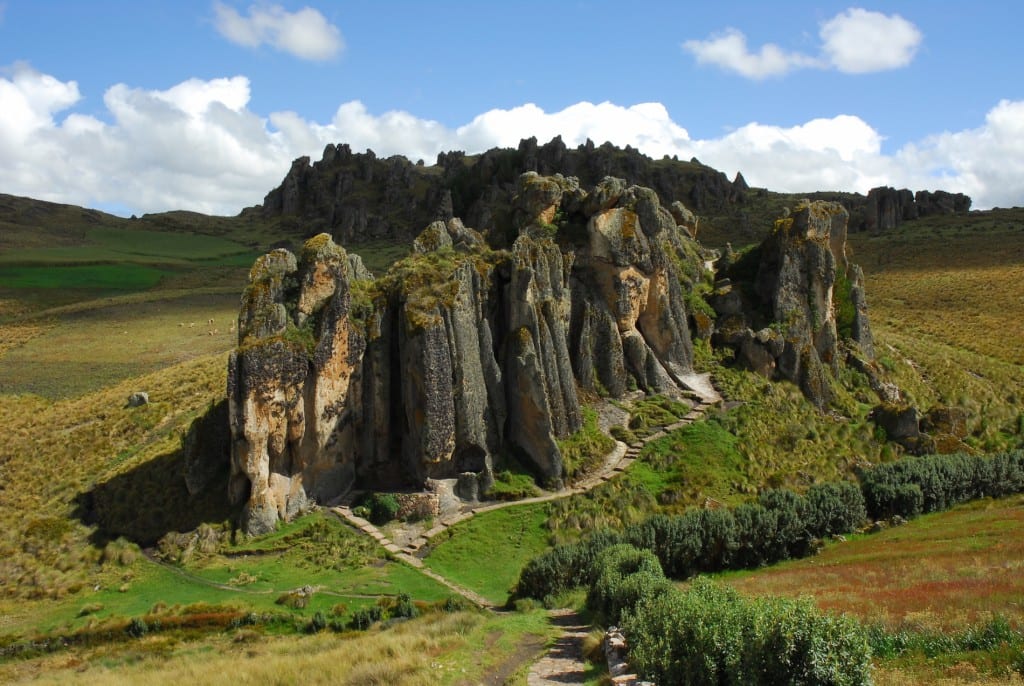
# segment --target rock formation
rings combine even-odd
[[[795,382],[815,405],[822,409],[832,400],[832,385],[842,358],[839,346],[842,339],[857,343],[861,354],[869,358],[874,355],[860,268],[848,263],[846,252],[847,212],[839,203],[803,202],[792,215],[778,220],[772,233],[761,245],[742,257],[727,253],[721,270],[727,278],[718,282],[711,304],[719,315],[715,342],[734,348],[739,359],[753,370],[771,378],[777,376]]]
[[[608,177],[587,192],[575,178],[527,173],[518,178],[507,208],[519,231],[508,250],[493,250],[481,235],[455,218],[432,221],[413,241],[413,253],[376,281],[326,233],[308,240],[298,258],[280,248],[260,258],[252,269],[239,316],[239,346],[229,361],[229,408],[232,443],[231,498],[243,504],[243,528],[252,533],[264,532],[303,509],[309,500],[327,501],[356,486],[371,488],[419,487],[434,479],[456,479],[462,496],[472,497],[490,486],[495,455],[514,453],[546,483],[559,485],[564,471],[558,442],[581,428],[582,420],[578,388],[620,396],[629,389],[662,390],[678,388],[693,359],[684,293],[703,277],[703,261],[697,246],[652,191]]]
[[[699,212],[740,203],[748,189],[740,173],[732,183],[725,175],[696,161],[654,160],[627,146],[624,150],[607,143],[596,147],[591,141],[570,150],[558,137],[540,146],[535,138],[522,140],[517,149],[493,149],[472,158],[459,151],[439,154],[434,166],[427,167],[398,156],[380,159],[371,151],[355,154],[347,144],[326,146],[320,161],[312,163],[308,157],[296,158],[280,186],[266,195],[262,207],[250,210],[281,219],[284,231],[306,237],[328,231],[337,242],[348,244],[384,238],[410,241],[422,227],[437,219],[446,221],[456,216],[488,233],[488,240],[494,247],[509,247],[518,235],[518,225],[512,216],[512,205],[520,174],[533,171],[548,177],[558,173],[579,179],[581,186],[593,186],[608,176],[625,179],[627,183],[653,188],[664,205],[680,199]]]
[[[865,201],[860,226],[862,230],[875,232],[891,230],[899,226],[902,222],[929,215],[965,213],[970,210],[971,198],[963,194],[954,194],[943,191],[918,191],[916,194],[907,189],[897,190],[891,187],[878,187],[870,190]]]

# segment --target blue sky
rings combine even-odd
[[[875,184],[947,189],[971,193],[977,207],[1024,204],[1024,44],[1017,37],[1024,13],[1017,2],[720,2],[388,2],[370,3],[210,1],[178,2],[7,0],[0,9],[0,191],[135,213],[180,208],[228,214],[260,201],[299,154],[317,158],[326,142],[350,142],[354,148],[432,160],[438,151],[455,148],[475,152],[534,134],[543,141],[558,133],[572,146],[588,137],[636,146],[651,155],[696,156],[731,175],[741,170],[750,183],[792,192],[831,189],[866,191]]]

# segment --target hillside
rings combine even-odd
[[[240,503],[228,504],[226,375],[229,353],[238,343],[239,302],[254,256],[280,244],[300,252],[304,239],[329,227],[348,255],[359,254],[379,277],[397,258],[406,258],[375,285],[352,291],[351,305],[413,301],[422,306],[416,330],[431,330],[432,312],[447,318],[446,292],[434,292],[430,277],[487,274],[495,290],[465,288],[493,321],[516,304],[503,299],[513,266],[536,279],[538,246],[510,250],[512,221],[533,226],[531,240],[582,256],[572,278],[582,280],[590,256],[579,232],[596,213],[635,211],[627,202],[588,214],[559,202],[524,204],[522,189],[480,183],[481,169],[503,179],[526,163],[551,173],[556,144],[523,143],[517,151],[493,151],[477,158],[445,157],[437,168],[350,155],[346,163],[366,167],[354,180],[388,176],[453,179],[452,208],[496,220],[483,236],[497,245],[461,253],[420,248],[411,258],[408,239],[430,223],[407,226],[401,240],[387,229],[348,229],[285,211],[282,190],[235,218],[169,213],[127,220],[89,210],[0,195],[0,422],[10,430],[0,453],[3,535],[0,539],[0,649],[36,635],[89,637],[67,652],[4,653],[0,673],[5,680],[70,678],[68,669],[104,657],[104,680],[155,668],[201,680],[246,651],[278,660],[276,669],[298,669],[300,651],[334,679],[343,678],[320,663],[334,658],[325,640],[297,636],[319,621],[343,629],[363,617],[388,615],[403,592],[427,617],[344,641],[380,669],[390,683],[455,683],[521,673],[551,634],[543,613],[528,608],[506,617],[431,614],[453,594],[329,516],[314,513],[250,540],[237,527]],[[429,567],[445,571],[458,559],[460,584],[498,599],[507,590],[490,583],[488,538],[502,537],[503,579],[552,542],[572,540],[597,526],[622,526],[652,513],[678,513],[693,505],[742,502],[769,485],[803,489],[812,483],[844,478],[859,464],[893,460],[906,453],[868,416],[878,402],[870,377],[843,363],[822,399],[804,376],[756,375],[741,360],[742,343],[713,343],[696,329],[695,312],[714,313],[714,294],[723,295],[723,279],[697,269],[691,283],[703,285],[685,304],[689,368],[709,374],[728,402],[709,418],[650,441],[627,471],[599,486],[551,503],[509,508],[448,530],[424,548]],[[978,453],[1024,446],[1024,417],[1018,409],[1024,351],[1019,273],[1024,251],[1024,209],[917,217],[875,233],[853,230],[869,199],[845,194],[814,194],[851,218],[846,255],[863,269],[878,374],[922,412],[937,406],[963,410],[965,427],[956,447]],[[664,192],[681,192],[685,206],[704,203],[694,230],[703,247],[684,234],[666,255],[632,252],[627,268],[643,273],[646,259],[682,271],[709,246],[737,248],[731,284],[744,285],[743,257],[777,226],[773,220],[800,207],[800,198],[741,187],[696,162],[640,161],[634,152],[601,148],[579,153],[573,170],[632,170],[661,189],[644,203],[669,208]],[[654,376],[600,372],[607,342],[590,347],[596,377],[575,376],[581,431],[550,431],[560,453],[585,456],[601,422],[623,441],[634,443],[687,415],[689,404],[658,394]],[[522,450],[482,437],[497,489],[517,498],[559,485]],[[102,635],[126,636],[132,618],[149,625],[182,626],[114,648]],[[439,679],[428,662],[387,660],[391,642],[430,652],[446,675]],[[288,176],[319,189],[334,158],[310,167],[297,164]],[[250,288],[241,322],[252,331],[263,319]],[[767,313],[747,303],[744,327],[771,329]],[[302,607],[273,602],[306,585],[316,589]],[[398,368],[386,355],[412,345],[409,338],[381,347],[378,369]],[[963,601],[986,612],[1002,601],[979,590]],[[126,398],[137,389],[149,392],[149,405],[127,409]],[[443,461],[423,459],[425,473],[448,477]],[[396,378],[389,387],[408,398],[412,380]],[[575,343],[563,352],[576,363],[588,347]],[[650,342],[650,362],[675,359]],[[441,225],[452,242],[469,239],[446,222]],[[382,435],[399,446],[398,429],[381,424]],[[463,449],[456,474],[479,457]],[[208,649],[220,656],[206,665],[192,657]],[[367,214],[367,228],[398,219]],[[939,548],[924,543],[914,554],[925,559]],[[428,532],[439,515],[429,515],[415,530]],[[406,535],[407,523],[391,523],[391,536]],[[452,430],[453,441],[465,448],[467,431]],[[436,407],[429,394],[409,407]],[[207,628],[187,628],[197,613]],[[1016,552],[1006,550],[1006,564],[1019,564]],[[536,291],[526,302],[551,298]],[[642,400],[631,389],[650,388]]]

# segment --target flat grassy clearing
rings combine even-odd
[[[234,683],[351,685],[378,684],[422,686],[488,683],[505,683],[506,678],[516,678],[553,635],[544,611],[508,613],[499,616],[482,613],[434,613],[389,627],[339,635],[329,632],[308,636],[270,636],[248,629],[194,638],[158,634],[88,649],[77,649],[40,658],[0,664],[0,681],[26,683],[59,684],[222,684],[227,674]]]
[[[549,534],[544,525],[548,518],[547,503],[541,503],[505,508],[479,514],[453,527],[437,538],[448,536],[449,540],[433,541],[433,549],[424,561],[431,569],[499,605],[505,604],[524,564],[547,548]]]
[[[747,595],[811,596],[822,609],[853,614],[868,623],[881,623],[892,629],[908,628],[941,631],[959,630],[1001,613],[1019,626],[1024,626],[1024,539],[1020,535],[1024,522],[1024,495],[1000,500],[980,500],[943,512],[922,516],[907,524],[874,534],[853,536],[846,542],[831,542],[816,557],[784,562],[763,570],[724,573],[721,578]]]
[[[77,396],[126,379],[209,354],[228,352],[237,342],[237,335],[229,330],[237,319],[238,293],[209,293],[138,302],[94,303],[93,307],[33,321],[0,324],[0,337],[6,335],[12,341],[5,351],[0,350],[0,395],[31,393],[52,399]]]

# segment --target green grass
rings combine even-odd
[[[663,427],[676,422],[686,416],[691,410],[689,405],[662,395],[655,395],[648,397],[642,398],[632,403],[629,408],[630,416],[627,428],[637,437],[642,438],[651,434]]]
[[[371,242],[355,243],[344,246],[347,252],[358,254],[367,268],[376,276],[383,275],[392,264],[409,255],[410,251],[410,245],[393,241],[369,241]]]
[[[0,279],[8,288],[31,289],[87,289],[95,291],[130,291],[147,289],[156,285],[168,272],[151,266],[129,263],[120,264],[56,265],[10,265],[0,266]]]
[[[433,541],[435,546],[425,561],[430,568],[461,585],[478,593],[497,605],[505,603],[522,567],[527,561],[547,548],[548,533],[544,527],[547,517],[547,505],[542,503],[504,508],[479,514],[453,527],[437,538],[448,536],[449,540]]]
[[[141,616],[151,612],[158,603],[165,607],[185,606],[201,602],[229,607],[246,612],[289,612],[299,618],[309,618],[317,611],[329,613],[336,604],[343,603],[352,611],[376,602],[376,597],[408,593],[416,601],[435,602],[452,596],[451,590],[412,568],[386,559],[382,547],[332,516],[315,513],[293,521],[271,536],[237,546],[227,545],[216,552],[199,555],[185,565],[158,564],[136,555],[130,564],[96,564],[90,571],[90,585],[81,592],[56,602],[38,604],[31,613],[12,612],[0,634],[30,635],[75,631],[99,621]],[[290,609],[275,603],[283,592],[306,586],[318,588],[304,609]]]
[[[96,227],[86,231],[81,245],[71,246],[37,247],[6,251],[0,257],[0,264],[80,264],[92,262],[112,262],[161,263],[188,262],[200,260],[208,261],[231,256],[242,256],[251,263],[253,252],[248,246],[221,237],[129,228]]]
[[[209,354],[226,352],[236,344],[236,335],[229,330],[237,318],[238,296],[233,293],[214,293],[140,302],[95,303],[94,307],[55,316],[41,322],[32,336],[20,340],[5,353],[0,350],[0,394],[33,393],[52,399],[77,396],[128,378],[160,369],[175,363]],[[0,325],[0,332],[15,325]]]
[[[652,489],[652,494],[664,500],[667,494],[672,495],[668,500],[692,503],[710,497],[723,502],[731,503],[744,498],[750,489],[747,460],[739,449],[739,439],[715,420],[691,424],[647,444],[640,454],[642,464],[636,478]]]
[[[604,459],[615,447],[615,440],[603,432],[598,425],[597,413],[594,409],[584,406],[582,410],[583,418],[583,425],[576,433],[557,441],[563,463],[563,475],[570,483],[596,469],[603,463]]]

